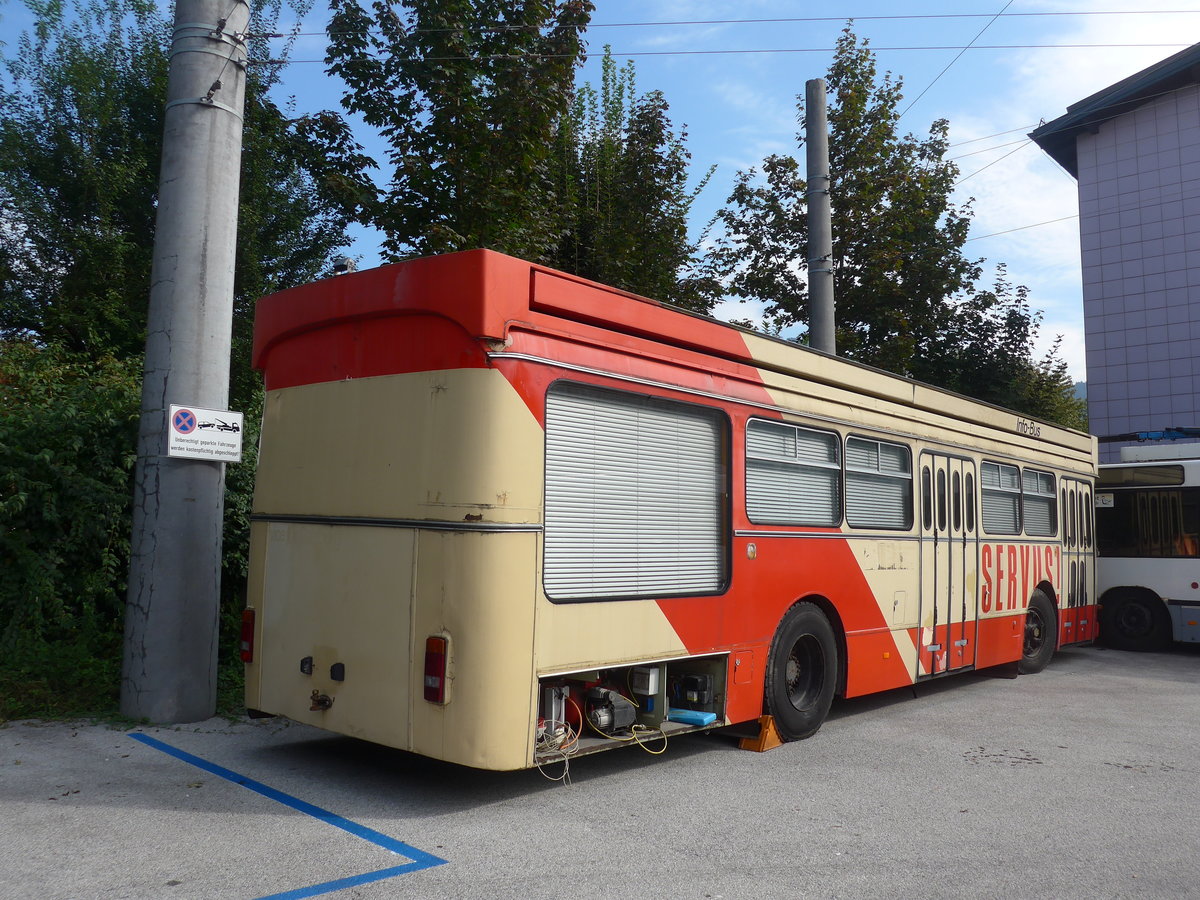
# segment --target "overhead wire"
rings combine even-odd
[[[1186,42],[1168,42],[1164,43],[1072,43],[975,45],[964,47],[956,45],[928,45],[872,46],[874,52],[886,52],[962,50],[1088,49],[1172,49],[1193,46]],[[805,48],[774,48],[740,49],[626,51],[610,53],[617,58],[689,56],[748,55],[822,53],[835,53],[836,47],[809,47]],[[472,56],[425,56],[420,58],[421,63],[473,61],[488,62],[508,60],[534,61],[570,58],[574,54],[521,53]],[[267,59],[253,61],[260,65],[300,64],[325,63],[326,59]],[[367,54],[368,58],[379,61],[387,57]]]
[[[1017,227],[974,237],[967,238],[964,243],[1002,235],[1061,222],[1079,218],[1079,214],[1076,214],[1046,221]]]
[[[975,138],[949,143],[946,148],[951,148],[981,141],[1014,133],[1022,132],[1026,133],[1030,130],[1039,126],[1040,122],[1031,124]]]
[[[897,117],[898,122],[941,78],[983,34],[1008,8],[1014,0],[1007,0],[1005,6],[987,22],[965,47],[960,50],[957,54],[919,94],[905,108]]]
[[[1012,145],[1012,143],[1019,144],[1014,149],[992,161],[977,170],[955,182],[955,187],[1020,150],[1024,146],[1035,142],[1031,140],[1002,144],[988,149],[993,150]],[[1128,110],[1123,109],[1108,115],[1088,120],[1088,126],[1093,127],[1115,119],[1125,114]],[[1142,104],[1172,94],[1175,88],[1165,90],[1137,97],[1135,102]],[[1134,101],[1127,99],[1117,103],[1118,107]],[[974,154],[974,153],[952,158],[957,159]],[[1041,127],[1046,123],[1040,123],[1037,127]],[[1006,134],[1012,132],[1002,132],[998,134]],[[972,140],[981,140],[986,138],[980,138]],[[970,143],[969,140],[960,143]],[[1024,129],[1013,129],[1017,131]],[[1052,134],[1057,132],[1048,132]],[[951,146],[959,146],[953,144]]]
[[[979,154],[986,153],[1016,144],[1023,144],[1028,142],[1028,137],[1017,141],[1013,141],[988,147],[951,157],[946,157],[943,161],[955,161]]]
[[[856,21],[908,21],[988,18],[994,21],[998,18],[1067,17],[1098,16],[1200,14],[1198,9],[1162,10],[1051,11],[1007,13],[1007,4],[1000,14],[982,13],[908,14],[861,16],[856,15],[725,19],[669,20],[641,22],[588,22],[588,30],[603,28],[638,28],[727,25],[791,24]],[[493,26],[486,26],[470,29],[481,33],[541,29],[541,26],[497,24]],[[468,30],[461,27],[411,29],[408,34],[426,34],[462,32]],[[299,36],[322,36],[328,34],[357,34],[362,32],[346,30],[335,32],[294,32]],[[263,33],[260,37],[283,37],[284,33]]]
[[[1079,214],[1074,214],[1044,221],[1015,227],[972,237],[966,239],[967,242],[1004,235],[1010,233],[1081,218]],[[1097,216],[1106,217],[1118,216],[1122,213],[1140,208],[1140,203],[1135,199],[1130,202],[1113,206],[1109,208],[1101,208],[1097,210]]]

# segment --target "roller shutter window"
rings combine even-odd
[[[565,382],[552,385],[546,399],[545,552],[543,579],[547,596],[554,600],[576,600],[691,595],[717,592],[724,587],[727,552],[725,546],[725,419],[720,411],[649,397]]]
[[[835,433],[821,432],[767,420],[750,420],[746,430],[746,504],[748,517],[755,523],[824,526],[835,526],[841,523],[840,480],[840,437]]]
[[[980,481],[982,505],[982,522],[984,532],[990,534],[1020,534],[1020,510],[1021,488],[1020,473],[1017,467],[995,463],[983,462],[980,467]]]
[[[851,437],[846,440],[846,509],[848,525],[858,528],[909,529],[912,524],[912,471],[911,454],[908,448],[900,444]]]
[[[1033,536],[1054,536],[1057,531],[1057,513],[1055,479],[1053,474],[1025,468],[1022,473],[1022,479],[1024,510],[1024,525],[1026,534]]]

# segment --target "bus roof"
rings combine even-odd
[[[449,319],[474,338],[503,345],[514,329],[558,332],[595,329],[650,341],[686,353],[700,353],[735,377],[747,377],[746,367],[850,390],[856,394],[939,415],[989,426],[1005,432],[1029,434],[1035,424],[1039,444],[1051,443],[1075,454],[1093,453],[1094,437],[909,379],[551,269],[488,250],[474,250],[438,256],[419,258],[310,283],[261,298],[256,309],[253,366],[269,375],[272,349],[293,337],[349,321],[364,321],[416,314],[435,315]]]

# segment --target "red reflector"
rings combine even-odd
[[[245,663],[253,662],[255,619],[255,609],[245,609],[242,614],[240,637],[240,659]]]
[[[443,636],[429,636],[426,641],[424,669],[424,700],[441,705],[445,703],[445,683],[448,649],[448,639]]]

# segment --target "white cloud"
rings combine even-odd
[[[1047,312],[1043,331],[1048,340],[1058,333],[1064,334],[1063,353],[1075,378],[1084,378],[1081,287],[1077,219],[1038,225],[1078,215],[1076,181],[1035,145],[1016,149],[1005,147],[959,160],[964,177],[958,196],[974,196],[976,214],[971,236],[1009,233],[968,244],[969,253],[1008,263],[1012,281],[1030,286],[1032,305]],[[1182,47],[1122,46],[1099,49],[1028,49],[1006,58],[1007,80],[965,98],[971,106],[949,112],[953,142],[958,143],[1013,128],[1054,119],[1066,113],[1067,107],[1178,51]],[[1120,45],[1189,43],[1200,39],[1200,15],[1084,15],[1047,19],[1050,25],[1037,27],[1032,44]],[[1021,11],[1051,10],[1096,13],[1130,8],[1126,2],[1037,2],[1026,3]],[[950,156],[1013,141],[1019,135],[1003,135],[952,149]]]

